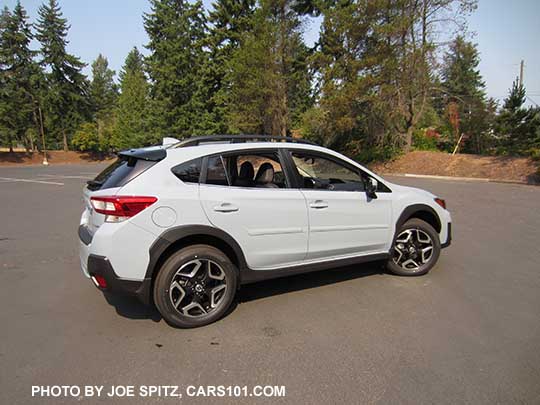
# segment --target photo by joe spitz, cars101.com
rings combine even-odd
[[[451,217],[444,200],[424,190],[393,184],[341,154],[299,138],[259,136],[201,136],[179,142],[171,138],[164,138],[163,145],[120,152],[117,160],[104,170],[83,189],[85,205],[78,232],[80,240],[80,260],[83,273],[103,292],[133,295],[146,304],[155,306],[168,324],[182,328],[198,327],[214,322],[226,314],[239,288],[251,282],[372,261],[380,261],[388,272],[401,276],[418,276],[426,274],[436,265],[442,250],[451,243]]]

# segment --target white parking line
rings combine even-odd
[[[46,184],[64,186],[64,183],[46,181],[36,180],[25,179],[9,178],[0,177],[0,180],[5,180],[5,182],[28,182],[33,183]]]
[[[85,176],[81,176],[63,175],[55,175],[45,174],[42,174],[38,175],[38,177],[55,178],[77,179],[91,180],[91,177]]]

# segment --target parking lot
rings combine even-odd
[[[79,270],[77,227],[82,206],[81,191],[85,181],[101,170],[103,165],[69,165],[46,167],[0,167],[0,323],[0,404],[40,403],[44,400],[31,397],[31,385],[237,385],[285,385],[285,398],[258,398],[260,402],[307,403],[464,403],[540,404],[540,187],[490,183],[391,178],[393,182],[425,188],[446,199],[453,216],[454,241],[451,247],[443,251],[439,264],[429,275],[413,279],[382,274],[378,266],[370,264],[303,275],[243,287],[233,312],[219,322],[199,329],[181,330],[170,328],[157,313],[128,298],[105,298]],[[253,403],[255,398],[209,398],[222,403]],[[75,403],[79,398],[50,399],[51,403]],[[182,398],[183,403],[203,403],[207,398]],[[136,397],[129,403],[148,403],[149,399]]]

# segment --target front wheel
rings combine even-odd
[[[205,245],[194,245],[182,249],[170,256],[160,270],[154,284],[154,301],[157,308],[163,317],[170,325],[182,328],[190,328],[202,326],[218,320],[224,315],[232,303],[237,289],[237,272],[235,267],[224,253],[214,247]]]
[[[391,257],[388,261],[386,267],[393,274],[404,276],[414,276],[423,275],[429,272],[435,265],[438,260],[441,248],[438,234],[432,226],[424,221],[416,218],[414,218],[405,222],[398,230],[391,251]]]

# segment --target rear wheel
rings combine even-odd
[[[410,276],[416,276],[428,273],[435,265],[439,257],[441,248],[438,234],[432,226],[426,222],[417,218],[413,218],[405,222],[398,231],[391,252],[391,257],[388,261],[386,266],[389,271],[397,275]]]
[[[222,317],[230,306],[234,298],[237,287],[237,272],[235,267],[224,253],[214,247],[206,245],[194,245],[182,249],[170,256],[163,265],[156,279],[154,286],[154,301],[163,318],[171,325],[182,328],[191,328],[205,325],[215,321]]]

